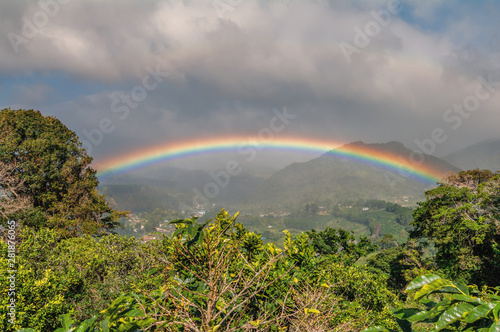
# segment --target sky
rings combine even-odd
[[[500,1],[438,1],[206,0],[189,1],[121,0],[17,0],[0,2],[0,108],[40,110],[42,114],[56,117],[77,134],[96,161],[158,145],[196,139],[261,137],[271,129],[272,135],[308,138],[343,143],[362,140],[373,144],[399,140],[409,148],[440,156],[487,139],[499,137],[500,111]],[[280,165],[312,158],[304,153],[263,153],[262,162]],[[176,166],[191,168],[216,167],[221,155],[172,162]]]

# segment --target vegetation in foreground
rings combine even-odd
[[[125,214],[109,207],[103,197],[97,193],[95,171],[89,167],[90,161],[74,134],[57,120],[32,111],[2,110],[0,116],[0,167],[0,218],[3,234],[0,263],[3,273],[0,278],[0,330],[8,331],[261,331],[499,331],[500,249],[500,175],[486,170],[472,170],[451,175],[426,194],[426,200],[414,210],[410,239],[404,244],[380,250],[367,238],[355,238],[351,232],[329,228],[320,232],[312,230],[294,235],[285,230],[282,248],[271,242],[265,244],[259,234],[249,231],[224,209],[213,219],[200,223],[196,218],[173,220],[174,234],[145,243],[135,239],[114,234],[117,218]],[[358,264],[362,257],[367,264]]]

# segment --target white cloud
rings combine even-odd
[[[7,77],[39,77],[40,73],[48,77],[53,73],[64,73],[70,86],[74,83],[102,86],[102,90],[76,93],[80,98],[51,106],[51,111],[60,114],[69,125],[80,131],[94,127],[103,116],[116,120],[117,130],[107,138],[109,146],[125,148],[133,142],[177,137],[187,132],[201,135],[255,132],[269,120],[265,117],[272,109],[286,106],[301,115],[291,128],[298,134],[353,139],[413,141],[438,125],[446,108],[468,95],[478,75],[492,70],[493,63],[486,40],[474,61],[466,61],[456,54],[464,47],[456,42],[462,34],[468,41],[491,30],[480,21],[468,19],[463,10],[455,10],[445,18],[438,15],[446,2],[404,4],[400,14],[391,15],[390,23],[370,39],[369,46],[360,48],[349,63],[338,45],[343,42],[353,44],[357,27],[363,30],[374,18],[370,11],[387,10],[387,1],[370,2],[284,1],[265,2],[246,0],[220,18],[211,1],[92,1],[62,4],[57,14],[50,17],[47,23],[15,53],[7,37],[0,41],[0,75]],[[110,95],[113,90],[128,94],[135,85],[140,85],[149,68],[157,66],[170,74],[125,121],[118,121],[111,111]],[[41,7],[31,2],[0,3],[0,34],[16,33],[22,35],[23,17],[31,18]],[[497,117],[493,102],[484,103],[482,114],[461,130],[492,136]],[[18,105],[49,102],[50,91],[60,87],[28,84],[18,88],[17,101]],[[488,15],[488,10],[481,7],[482,15]],[[464,144],[458,139],[448,144]],[[431,28],[440,21],[440,28]]]

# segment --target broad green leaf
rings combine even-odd
[[[453,299],[465,302],[478,304],[479,305],[484,304],[485,302],[479,298],[461,294],[452,294],[449,296]]]
[[[137,308],[133,308],[125,312],[120,314],[120,315],[124,315],[128,317],[145,317],[145,316],[143,311]]]
[[[391,330],[387,329],[387,328],[375,326],[376,327],[371,327],[364,330],[361,332],[391,332]]]
[[[16,332],[37,332],[36,330],[29,328],[24,328],[16,330]]]
[[[497,302],[493,310],[493,314],[496,322],[498,323],[499,319],[500,303],[500,302]]]
[[[434,301],[427,298],[422,298],[419,302],[423,304],[424,304],[428,311],[435,307],[437,303]]]
[[[178,229],[172,234],[172,238],[176,237],[183,233],[183,229]]]
[[[102,332],[109,332],[109,321],[110,320],[106,319],[101,322],[101,326]]]
[[[202,229],[199,234],[199,239],[198,237],[197,243],[201,245],[203,242],[203,240],[205,236],[205,233]]]
[[[424,275],[415,279],[407,286],[406,291],[409,291],[421,288],[421,287],[430,283],[434,281],[442,278],[436,275],[430,274],[426,275]]]
[[[69,330],[71,326],[72,322],[72,320],[70,314],[65,314],[61,316],[61,319],[62,325],[65,330]]]
[[[439,319],[435,327],[435,331],[439,331],[441,330],[450,324],[460,319],[474,308],[474,306],[468,303],[460,303],[453,306],[444,312]]]
[[[184,219],[178,219],[170,221],[167,223],[171,224],[175,224],[186,223],[186,220]]]
[[[118,325],[117,331],[122,332],[129,332],[138,330],[137,325],[133,323],[127,322],[122,322],[122,323]]]
[[[403,332],[412,332],[411,324],[410,322],[406,320],[402,320],[396,319],[396,321],[398,325]]]
[[[439,316],[443,312],[449,309],[455,302],[454,301],[453,303],[451,298],[446,298],[440,302],[436,303],[436,305],[432,308],[431,313],[436,314]]]
[[[449,285],[444,287],[437,292],[441,293],[460,294],[464,293],[452,283],[451,284],[451,281]]]
[[[89,319],[88,319],[83,322],[80,326],[78,326],[74,332],[86,332],[88,328],[90,328],[96,319],[98,317],[94,317]]]
[[[148,327],[152,325],[154,323],[158,321],[153,318],[148,318],[146,319],[136,320],[136,321],[140,328]]]
[[[483,318],[487,316],[495,306],[495,304],[493,303],[488,303],[475,307],[464,320],[464,322],[469,323],[471,323],[481,318]]]
[[[196,234],[194,234],[194,236],[187,244],[188,247],[192,246],[195,243],[201,243],[200,238],[200,236],[204,238],[203,229],[210,221],[211,220],[207,221],[203,224],[201,225],[197,225],[196,228],[191,231],[189,231],[191,237],[196,230]],[[189,230],[189,225],[188,228]]]
[[[498,322],[494,322],[491,326],[490,325],[489,332],[500,332],[500,322],[496,321]]]
[[[122,295],[115,299],[109,307],[101,312],[105,317],[111,317],[121,310],[123,306],[122,303],[127,301],[127,299],[126,297]]]
[[[68,330],[62,327],[61,328],[57,328],[57,329],[53,331],[55,332],[67,332]],[[19,332],[22,330],[19,330],[15,332]],[[27,331],[22,331],[25,332]]]
[[[457,283],[454,283],[454,286],[459,289],[459,290],[463,292],[462,293],[466,295],[470,295],[469,292],[468,286]]]
[[[437,320],[437,318],[436,317],[440,315],[443,310],[431,310],[427,311],[422,311],[406,319],[410,322],[433,322]]]
[[[420,312],[421,312],[421,310],[414,308],[408,308],[406,309],[392,310],[394,315],[397,319],[406,319]]]
[[[396,321],[399,326],[403,331],[404,332],[410,332],[412,331],[411,327],[411,323],[407,320],[407,318],[412,316],[419,312],[420,312],[420,310],[415,308],[411,308],[407,309],[401,309],[399,310],[391,309],[396,319]]]
[[[440,278],[439,278],[430,283],[423,285],[421,289],[420,290],[416,292],[415,297],[416,300],[433,292],[439,290],[444,287],[448,286],[452,286],[454,285],[450,283],[450,281]]]

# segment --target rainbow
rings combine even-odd
[[[199,155],[230,151],[237,151],[241,154],[247,156],[248,160],[260,151],[268,150],[295,151],[322,154],[327,153],[333,157],[342,157],[383,168],[420,181],[434,184],[444,176],[443,172],[429,166],[424,163],[410,162],[408,158],[364,146],[346,145],[336,142],[306,138],[289,137],[281,138],[273,138],[264,142],[254,141],[249,141],[247,137],[224,137],[226,138],[202,139],[197,139],[159,145],[145,150],[136,151],[103,160],[93,165],[97,170],[97,176],[101,179],[111,175],[119,174],[165,162]]]

